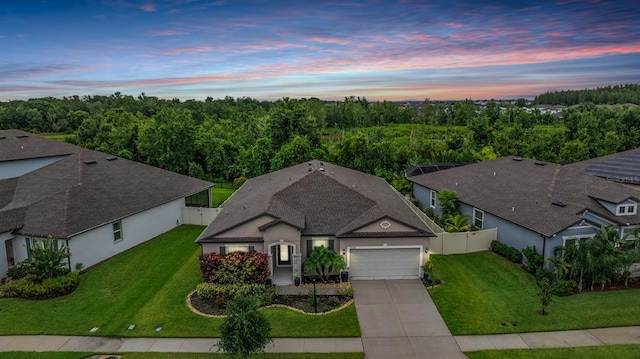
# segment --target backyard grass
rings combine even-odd
[[[441,285],[428,291],[453,335],[511,333],[566,330],[640,325],[640,306],[635,305],[640,299],[640,290],[629,290],[602,292],[587,292],[566,297],[553,297],[553,301],[547,309],[549,314],[545,316],[540,315],[540,303],[534,278],[510,262],[491,252],[480,252],[458,255],[435,255],[431,257],[436,271],[445,282]]]
[[[362,359],[365,353],[265,353],[258,355],[252,355],[248,358],[271,359],[323,359],[329,357],[333,359]],[[117,353],[117,355],[122,355],[122,359],[203,359],[220,358],[218,359],[228,358],[228,356],[218,353]],[[83,359],[96,353],[64,352],[0,352],[0,359]]]
[[[231,188],[227,188],[216,187],[212,188],[211,187],[212,207],[216,208],[220,206],[224,201],[234,193],[235,189]]]
[[[545,359],[568,358],[612,359],[627,359],[638,358],[640,351],[640,345],[614,345],[583,347],[540,349],[497,350],[470,352],[464,353],[471,359]]]
[[[200,226],[181,226],[144,244],[125,252],[89,270],[80,277],[80,285],[76,291],[68,296],[42,301],[32,301],[13,298],[0,299],[0,335],[37,334],[83,335],[135,337],[218,337],[221,319],[203,317],[190,311],[185,302],[186,296],[201,280],[197,259],[202,250],[194,241],[204,228]],[[280,337],[358,337],[360,333],[355,309],[352,305],[346,309],[324,316],[310,316],[279,308],[263,310],[272,324],[272,336]],[[95,327],[100,328],[95,333],[88,332]],[[126,329],[132,324],[136,327],[132,330]]]

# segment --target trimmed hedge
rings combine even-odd
[[[10,280],[0,286],[0,297],[15,297],[27,299],[47,299],[62,296],[73,292],[77,287],[79,283],[79,272],[71,272],[65,275],[53,278],[44,279],[40,284],[30,275],[18,280]]]
[[[522,254],[524,257],[524,262],[527,272],[532,273],[530,274],[535,274],[538,269],[541,268],[544,262],[543,256],[538,252],[536,246],[527,246],[522,250]]]
[[[261,306],[268,305],[272,303],[275,297],[275,287],[262,284],[246,283],[223,284],[205,283],[197,284],[196,291],[198,298],[210,300],[218,306],[222,308],[226,307],[226,303],[238,296],[258,298]]]
[[[493,240],[490,245],[490,250],[500,255],[510,261],[514,263],[521,264],[522,262],[522,253],[517,249],[513,247],[508,246],[496,240]]]

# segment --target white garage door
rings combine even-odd
[[[416,278],[419,276],[420,256],[421,248],[403,248],[384,247],[372,249],[350,249],[350,261],[349,276],[353,279],[405,279]]]

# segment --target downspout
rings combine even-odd
[[[68,256],[67,257],[68,264],[68,268],[71,272],[71,259],[70,261],[71,254],[69,244],[69,239],[67,239],[65,240],[66,244],[66,248]]]
[[[549,238],[544,235],[541,235],[543,241],[542,252],[543,261],[541,267],[543,269],[544,269],[546,245],[546,239]]]

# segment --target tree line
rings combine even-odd
[[[555,91],[545,93],[537,96],[532,103],[537,104],[562,105],[569,106],[576,105],[587,102],[604,105],[623,104],[633,104],[640,105],[640,84],[626,84],[621,85],[601,87],[593,89]]]
[[[424,101],[412,102],[369,101],[365,98],[349,97],[341,101],[323,101],[317,98],[262,101],[250,98],[233,98],[179,101],[160,99],[142,94],[136,97],[116,93],[109,96],[79,96],[0,102],[0,129],[16,128],[36,133],[65,133],[70,143],[212,181],[229,181],[242,176],[253,177],[315,158],[383,177],[391,182],[402,183],[404,167],[411,163],[464,162],[481,161],[507,155],[516,155],[551,162],[578,161],[638,147],[640,143],[640,106],[601,107],[587,102],[567,109],[560,115],[542,112],[526,105],[526,100],[478,103],[470,100],[451,102]]]

